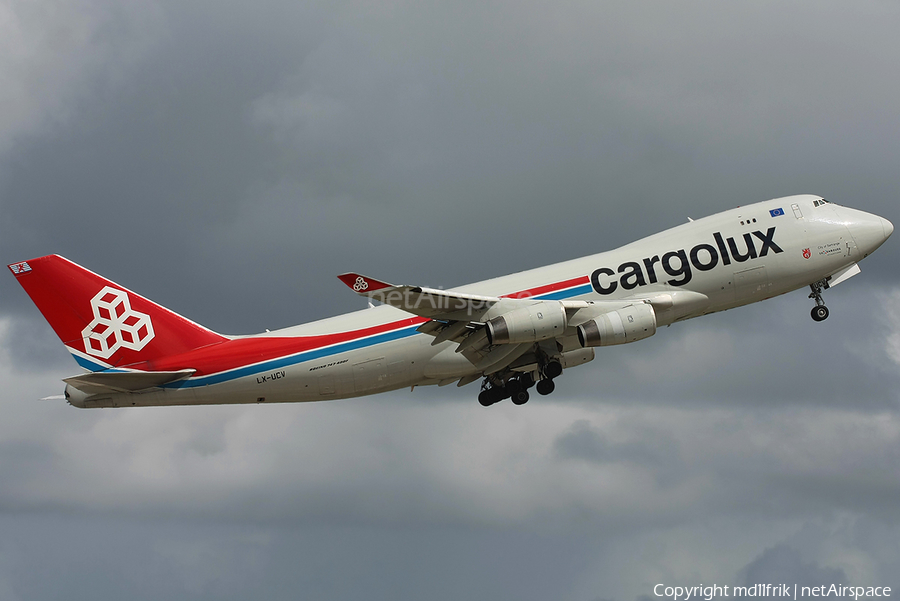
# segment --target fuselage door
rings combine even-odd
[[[734,273],[734,280],[735,300],[741,302],[751,302],[768,297],[769,281],[765,265],[756,268],[740,271]]]
[[[388,380],[387,370],[385,368],[385,361],[383,357],[360,362],[353,365],[353,375],[354,385],[356,392],[361,392],[378,388],[387,384]]]
[[[335,386],[334,376],[330,374],[328,374],[317,377],[319,392],[320,396],[331,396],[337,393]]]

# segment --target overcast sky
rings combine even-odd
[[[329,317],[364,305],[333,276],[351,269],[396,282],[449,287],[606,250],[659,230],[735,206],[797,193],[811,193],[900,222],[900,78],[900,4],[893,2],[784,2],[392,3],[17,1],[0,3],[0,253],[5,264],[57,252],[220,332],[239,335]],[[826,293],[831,318],[814,324],[805,291],[674,326],[632,346],[598,350],[596,361],[560,377],[554,396],[484,409],[475,401],[476,387],[422,388],[361,399],[304,405],[82,410],[40,398],[59,393],[78,368],[10,274],[0,280],[0,600],[286,599],[647,601],[655,584],[835,583],[900,587],[900,245],[894,239],[862,264],[862,274]]]

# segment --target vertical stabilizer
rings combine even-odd
[[[93,371],[148,362],[227,340],[225,338],[60,256],[51,255],[9,265],[10,270],[79,364]]]

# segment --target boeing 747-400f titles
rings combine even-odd
[[[882,245],[893,232],[892,224],[881,217],[830,203],[818,196],[801,195],[749,205],[686,223],[611,251],[449,290],[393,285],[353,273],[337,276],[356,293],[380,302],[381,306],[286,329],[252,336],[224,336],[203,327],[55,254],[9,265],[11,271],[86,373],[66,378],[65,398],[76,408],[310,401],[347,398],[430,384],[462,386],[482,379],[479,401],[486,406],[510,397],[515,405],[527,402],[532,385],[543,395],[553,392],[555,380],[564,370],[593,360],[596,347],[629,343],[652,336],[659,326],[759,301],[809,286],[813,319],[820,322],[829,316],[821,292],[860,272],[857,263]]]

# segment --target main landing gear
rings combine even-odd
[[[543,396],[549,395],[554,391],[555,387],[553,379],[561,375],[563,369],[561,365],[558,361],[553,360],[544,365],[542,372],[543,378],[538,382],[536,388],[538,393]]]
[[[817,305],[811,309],[811,316],[813,320],[819,322],[824,320],[828,317],[830,312],[826,306],[822,297],[822,290],[827,288],[827,280],[821,280],[810,285],[811,293],[809,294],[809,298],[814,299]]]
[[[542,377],[537,383],[530,372],[511,377],[505,381],[494,376],[486,377],[482,384],[482,389],[478,396],[478,400],[481,405],[487,407],[510,397],[514,405],[522,405],[528,402],[530,396],[528,390],[535,385],[538,393],[542,395],[548,395],[556,388],[552,379],[562,374],[562,366],[557,360],[551,360],[543,366],[540,373]]]
[[[481,405],[486,407],[492,405],[508,398],[516,405],[524,405],[529,399],[529,394],[528,389],[535,384],[530,374],[523,374],[519,376],[511,378],[504,383],[501,379],[486,378],[483,382],[481,391],[478,396],[478,400]]]

